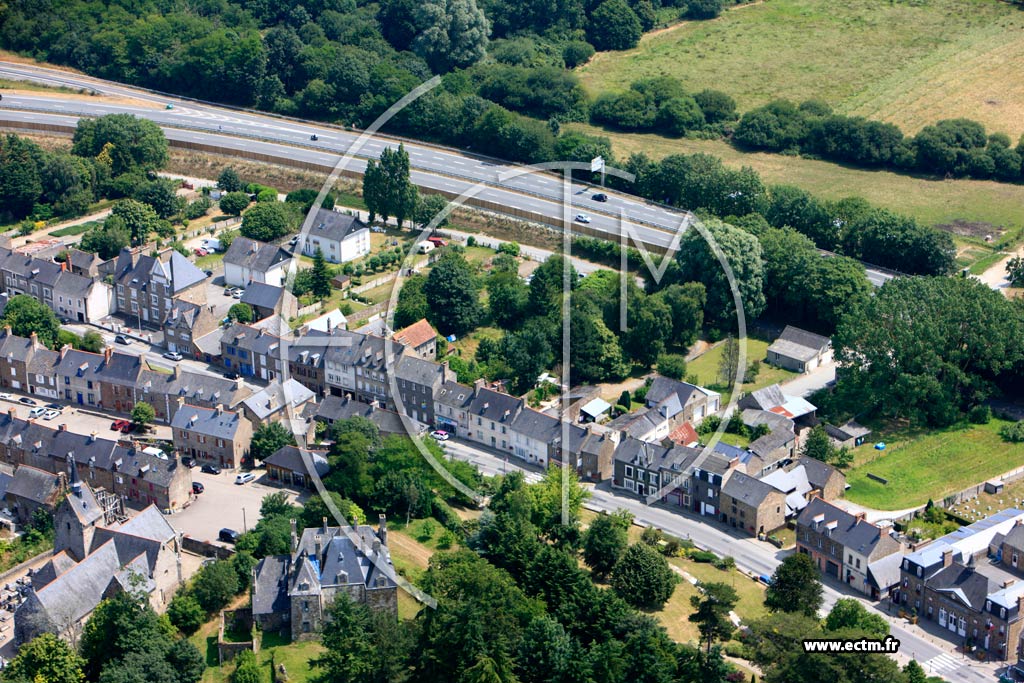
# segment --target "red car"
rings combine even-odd
[[[135,424],[129,421],[123,421],[124,423],[120,429],[121,433],[128,434],[134,431],[135,428]]]
[[[206,249],[202,248],[197,248],[193,250],[195,255],[200,257],[208,255],[209,252]]]
[[[121,419],[114,421],[111,425],[111,430],[118,431],[122,431],[126,425],[130,425],[129,421]]]

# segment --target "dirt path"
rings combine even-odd
[[[1002,259],[984,271],[978,278],[985,284],[990,287],[1001,291],[1005,294],[1008,294],[1008,290],[1012,289],[1007,279],[1007,265],[1010,259],[1016,256],[1024,256],[1024,245],[1009,253]]]
[[[396,554],[414,563],[419,567],[423,569],[427,568],[432,552],[427,548],[413,539],[402,531],[389,531],[388,538],[389,545],[392,551]]]

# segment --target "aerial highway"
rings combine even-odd
[[[0,103],[0,126],[16,128],[30,122],[73,127],[79,117],[126,112],[153,121],[162,127],[172,145],[198,144],[220,148],[230,154],[257,154],[286,163],[308,163],[326,172],[335,167],[340,156],[351,151],[362,133],[318,123],[301,121],[192,101],[50,68],[0,61],[0,77],[106,95],[111,99],[53,92],[7,94]],[[376,159],[384,149],[404,142],[410,157],[411,180],[422,189],[456,196],[471,193],[465,204],[531,219],[560,229],[568,221],[574,230],[619,241],[625,228],[653,250],[664,251],[690,216],[685,212],[617,192],[607,192],[590,184],[568,183],[556,172],[515,173],[524,167],[443,147],[376,134],[354,152],[346,170],[361,174],[368,159]],[[887,273],[868,268],[868,279],[877,286],[891,277]],[[593,195],[600,192],[607,196],[607,202],[595,202]],[[575,220],[582,213],[588,223]]]

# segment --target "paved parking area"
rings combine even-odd
[[[255,470],[260,478],[243,486],[234,484],[235,472],[224,472],[219,475],[203,474],[197,466],[192,471],[193,481],[202,483],[205,489],[188,508],[171,516],[169,520],[174,528],[184,534],[201,541],[216,542],[220,528],[228,528],[241,532],[253,528],[260,518],[259,510],[264,497],[279,491],[287,492],[290,502],[304,501],[308,495],[299,497],[295,491],[265,484],[266,474],[264,470]]]
[[[39,396],[31,396],[38,406],[43,406],[52,402],[64,406],[62,413],[49,421],[39,417],[35,418],[38,423],[55,429],[64,423],[69,431],[80,434],[88,435],[95,431],[100,438],[115,439],[120,435],[109,428],[114,420],[125,418],[119,415],[106,415],[91,407],[87,409],[67,402]],[[10,392],[11,398],[0,398],[0,410],[6,412],[13,408],[17,417],[27,420],[33,407],[20,403],[18,399],[24,395]],[[147,438],[171,439],[171,428],[165,425],[151,425],[151,431],[146,433]]]

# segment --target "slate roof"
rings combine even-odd
[[[269,355],[275,353],[280,348],[281,338],[258,328],[238,323],[235,323],[223,331],[221,339],[222,346],[231,346],[244,349],[255,355]]]
[[[176,397],[183,397],[186,403],[192,403],[199,400],[215,404],[220,403],[228,407],[234,407],[243,399],[251,394],[251,390],[243,383],[221,377],[178,370],[176,374],[168,374],[144,369],[140,374],[137,386],[145,392],[167,395],[174,401]]]
[[[289,405],[294,409],[314,399],[315,395],[311,390],[290,377],[283,385],[279,380],[274,382],[255,394],[243,400],[243,404],[262,422]]]
[[[769,346],[768,352],[773,352],[783,356],[805,362],[810,360],[832,343],[830,339],[793,326],[787,325],[780,336]]]
[[[795,461],[805,469],[808,482],[815,488],[822,489],[833,474],[838,473],[837,469],[828,464],[816,459],[805,457],[800,457]]]
[[[164,543],[171,541],[175,536],[176,532],[156,506],[151,505],[118,526],[116,530],[122,533],[131,535]]]
[[[829,424],[825,424],[824,428],[828,435],[840,441],[846,441],[871,434],[870,429],[853,421],[851,421],[839,427]]]
[[[316,407],[314,417],[331,422],[348,418],[359,415],[368,419],[375,424],[382,433],[389,434],[407,434],[400,415],[395,412],[377,408],[371,405],[354,400],[335,396],[326,396]]]
[[[298,555],[315,561],[300,566],[297,578],[292,582],[293,592],[299,581],[298,575],[313,570],[316,574],[316,582],[325,586],[344,585],[337,580],[338,573],[344,570],[348,575],[346,585],[361,584],[374,588],[378,576],[384,576],[387,588],[397,586],[387,546],[382,545],[380,558],[383,569],[371,561],[374,541],[378,539],[377,533],[371,526],[361,525],[354,529],[357,544],[339,527],[328,527],[325,534],[322,527],[306,528],[302,533],[298,546]],[[321,549],[319,556],[315,551],[316,538],[319,534]]]
[[[414,356],[403,355],[398,360],[395,370],[395,378],[423,386],[433,386],[445,377],[445,366],[441,364],[422,359]]]
[[[1002,541],[1002,542],[1011,547],[1019,550],[1024,549],[1024,524],[1016,524],[1010,531],[1006,533]]]
[[[389,365],[385,356],[388,345],[384,338],[374,335],[344,330],[335,330],[334,335],[337,340],[329,349],[327,353],[327,360],[345,366],[363,367],[381,371],[387,371]],[[391,350],[395,357],[401,356],[404,351],[404,346],[397,342],[392,341]]]
[[[290,560],[289,556],[268,556],[259,561],[255,569],[256,577],[253,585],[252,608],[254,615],[262,615],[287,612],[289,605],[287,591]]]
[[[432,327],[428,321],[424,318],[409,326],[396,332],[393,336],[394,340],[404,345],[416,348],[435,340],[437,336],[436,330]]]
[[[326,456],[326,451],[317,451],[298,448],[290,445],[286,445],[275,452],[264,461],[264,465],[277,467],[294,472],[307,473],[309,470],[304,459],[304,455],[308,455],[310,463],[319,476],[325,476],[330,471]]]
[[[240,300],[240,303],[248,304],[255,307],[271,309],[275,308],[283,295],[285,291],[283,287],[280,287],[258,282],[253,282],[247,286]]]
[[[237,265],[252,270],[264,273],[272,269],[276,266],[291,259],[291,254],[279,246],[261,242],[240,236],[235,238],[225,253],[223,259],[225,264]]]
[[[446,406],[458,409],[466,409],[472,401],[473,395],[473,388],[450,380],[445,382],[435,398],[436,402]]]
[[[897,552],[883,557],[880,559],[869,563],[867,567],[867,579],[870,584],[874,586],[883,593],[900,582],[900,570],[902,559],[902,554]]]
[[[954,563],[948,567],[941,569],[928,579],[928,587],[938,592],[954,598],[972,609],[981,611],[988,596],[997,589],[998,585],[972,567],[965,566],[958,563]]]
[[[321,208],[316,212],[312,226],[308,233],[307,240],[314,237],[332,241],[340,242],[359,231],[367,228],[366,224],[354,216]]]
[[[0,357],[13,361],[27,363],[33,354],[33,345],[31,339],[14,335],[9,333],[4,333],[0,338]]]
[[[114,278],[117,283],[139,289],[145,289],[154,275],[162,277],[171,283],[172,293],[176,294],[206,279],[205,273],[177,251],[171,249],[156,257],[143,254],[135,254],[125,247],[116,259],[114,270]],[[161,259],[166,256],[166,261]]]
[[[206,279],[205,272],[199,268],[176,250],[171,250],[169,259],[164,265],[165,270],[168,274],[173,284],[173,292],[176,294]]]
[[[993,514],[968,526],[960,528],[935,540],[916,551],[907,555],[909,561],[926,568],[941,562],[942,554],[945,550],[954,550],[954,558],[963,561],[988,547],[991,540],[998,534],[1007,534],[1019,520],[1024,519],[1024,510],[1009,508]]]
[[[865,556],[870,561],[900,550],[899,543],[890,537],[879,527],[863,519],[858,519],[848,512],[817,497],[810,501],[798,517],[799,524],[823,533],[834,521],[835,525],[831,530],[829,536],[846,549]],[[819,516],[823,516],[820,522],[815,521]]]
[[[231,441],[235,439],[243,418],[238,412],[212,408],[199,407],[186,404],[177,411],[171,421],[172,428],[182,429],[212,437]]]
[[[780,493],[772,486],[762,481],[749,476],[741,472],[734,472],[723,485],[721,493],[729,496],[736,500],[756,508],[762,504],[764,500],[774,493]]]
[[[623,432],[630,437],[642,439],[663,424],[665,418],[652,409],[642,408],[632,413],[625,413],[606,424],[609,428]]]
[[[62,487],[61,477],[50,472],[25,465],[21,465],[16,469],[12,480],[8,486],[7,496],[21,498],[31,501],[40,505],[52,506],[56,504]]]
[[[742,410],[741,416],[744,424],[750,427],[752,427],[762,424],[767,424],[771,430],[780,429],[785,429],[794,430],[794,421],[789,418],[770,411],[752,408]]]
[[[32,581],[33,589],[37,591],[50,583],[58,577],[71,569],[78,563],[63,550],[54,555],[45,565],[32,574]]]
[[[98,548],[83,560],[41,589],[30,594],[34,601],[26,601],[18,611],[19,615],[24,608],[27,612],[32,612],[32,602],[36,602],[45,616],[56,626],[77,623],[91,613],[103,598],[103,594],[121,567],[114,541],[108,541]]]
[[[97,254],[80,250],[76,248],[72,248],[68,250],[69,258],[69,262],[72,267],[79,270],[87,271],[91,270],[94,266],[98,266],[102,261]]]
[[[645,403],[649,408],[662,407],[666,408],[665,417],[670,418],[682,410],[690,399],[696,394],[707,394],[700,388],[691,384],[658,375],[654,379],[648,389],[645,399]]]
[[[512,430],[530,438],[549,444],[553,444],[561,440],[562,425],[559,419],[525,407],[518,415],[514,417],[511,426]]]
[[[470,405],[470,411],[472,415],[497,422],[510,423],[516,416],[523,406],[522,399],[505,394],[486,388],[482,388],[477,392]]]
[[[684,473],[686,468],[693,464],[701,453],[700,449],[677,446],[671,448],[633,438],[627,437],[621,441],[614,451],[614,460],[646,469],[665,469],[675,472]]]
[[[758,438],[748,446],[748,450],[764,459],[768,460],[772,453],[778,449],[786,447],[794,443],[796,437],[793,431],[786,429],[777,429],[766,434]]]
[[[741,399],[741,403],[743,407],[752,407],[764,410],[770,410],[775,407],[783,405],[786,401],[779,384],[774,384],[767,387],[752,391]]]

